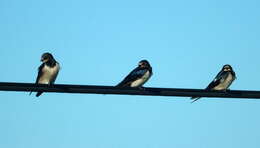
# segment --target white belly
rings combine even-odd
[[[58,63],[53,67],[52,68],[46,65],[43,67],[42,71],[42,75],[39,79],[38,83],[41,84],[50,84],[55,82],[53,81],[55,81],[58,74],[60,68]]]
[[[214,87],[213,90],[224,90],[228,89],[231,84],[233,81],[234,80],[232,74],[229,74],[227,78],[222,82],[220,82],[220,84]]]
[[[139,87],[143,85],[147,80],[148,82],[148,78],[149,79],[151,75],[149,71],[147,71],[144,75],[144,76],[139,79],[135,80],[137,81],[132,82],[130,86],[133,87]]]

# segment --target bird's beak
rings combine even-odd
[[[44,60],[42,57],[40,61],[43,62]]]

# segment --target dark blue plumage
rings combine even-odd
[[[59,64],[50,53],[45,53],[41,56],[41,60],[43,63],[39,66],[38,70],[38,74],[36,80],[36,84],[46,84],[50,85],[54,83],[59,72],[60,67]],[[44,92],[40,91],[38,93],[37,91],[36,97],[38,97]]]
[[[139,62],[138,67],[137,67],[128,74],[117,86],[118,87],[141,87],[152,75],[152,68],[147,60],[143,60]]]
[[[224,65],[222,69],[217,75],[214,79],[206,88],[206,90],[217,90],[226,91],[232,83],[236,78],[236,75],[231,66],[227,64],[228,65]],[[201,98],[199,97],[192,97],[193,101],[191,102],[194,102]]]

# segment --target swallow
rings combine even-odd
[[[205,90],[213,90],[224,91],[228,90],[229,87],[236,78],[236,75],[231,66],[232,65],[225,64],[227,65],[224,65],[220,72],[217,75],[214,79],[207,87]],[[196,101],[202,97],[192,97],[191,99],[193,100],[192,103]]]
[[[43,55],[42,53],[41,60],[42,64],[40,65],[38,69],[38,73],[36,81],[36,84],[46,84],[50,85],[54,84],[55,81],[59,72],[60,68],[60,66],[58,62],[56,61],[51,53],[44,53]],[[37,91],[36,97],[38,97],[44,92],[40,91],[38,93]]]
[[[152,75],[153,74],[152,69],[152,68],[147,60],[142,60],[138,63],[138,67],[137,67],[128,74],[117,86],[118,87],[132,87],[136,88],[136,87],[140,88],[144,85],[143,84],[147,82]]]

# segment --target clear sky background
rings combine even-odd
[[[51,52],[62,67],[56,82],[60,84],[117,85],[143,58],[149,60],[155,73],[145,87],[195,88],[205,88],[220,70],[224,64],[231,64],[237,75],[237,79],[230,88],[237,90],[260,90],[259,46],[260,0],[184,0],[180,1],[166,0],[133,0],[129,1],[113,0],[97,0],[93,1],[83,0],[46,0],[42,1],[24,0],[0,0],[0,68],[0,81],[9,82],[35,82],[41,54],[45,52]],[[189,98],[168,97],[131,96],[45,93],[39,98],[24,92],[0,92],[0,148],[152,148],[260,148],[260,126],[260,100],[225,99],[215,98],[204,98],[195,103],[191,104]]]

